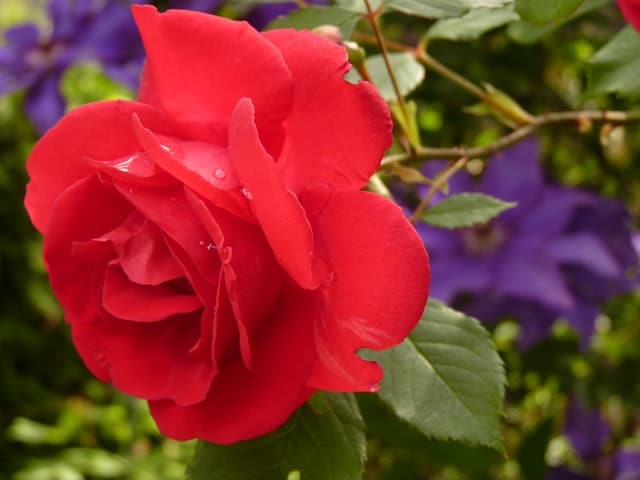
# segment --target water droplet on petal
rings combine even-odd
[[[206,247],[208,251],[216,250],[218,248],[212,243],[208,243],[208,245]]]
[[[225,178],[226,176],[226,175],[225,171],[221,168],[217,168],[214,173],[215,177],[221,180]]]
[[[172,151],[170,150],[172,149],[168,146],[163,144],[160,144],[160,147],[164,150],[168,152]]]
[[[241,191],[242,191],[242,193],[248,200],[252,200],[253,199],[253,195],[252,194],[246,187],[243,187]]]

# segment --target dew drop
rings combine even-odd
[[[252,200],[253,199],[253,195],[252,194],[246,187],[243,187],[241,191],[242,191],[242,193],[248,200]]]
[[[218,248],[212,243],[208,243],[208,245],[206,247],[208,251],[216,250]]]
[[[160,144],[160,147],[164,150],[168,152],[171,150],[169,146],[162,144]]]
[[[215,177],[221,180],[225,178],[226,176],[226,175],[225,171],[221,168],[217,168],[214,173]]]

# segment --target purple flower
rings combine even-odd
[[[604,445],[610,437],[611,431],[609,427],[598,410],[589,408],[574,396],[571,399],[568,405],[565,422],[565,433],[576,452],[582,459],[586,461],[594,459],[601,454]]]
[[[144,57],[144,53],[138,33],[128,8],[133,3],[144,3],[140,0],[105,1],[101,0],[49,0],[48,12],[52,25],[51,32],[47,32],[34,24],[28,23],[16,26],[5,32],[6,45],[0,48],[0,95],[5,95],[19,89],[26,89],[25,110],[40,134],[46,131],[64,114],[65,103],[59,88],[61,78],[66,69],[75,64],[93,61],[99,62],[110,77],[133,89],[137,87],[140,70]]]
[[[640,451],[636,450],[619,449],[616,453],[613,460],[614,472],[615,473],[614,480],[640,480]]]
[[[574,396],[570,401],[567,410],[564,431],[579,458],[583,464],[582,472],[576,472],[564,466],[551,468],[546,478],[548,480],[589,480],[597,478],[610,478],[614,480],[640,480],[640,451],[621,448],[610,453],[606,453],[605,444],[611,439],[611,429],[598,410],[592,410],[582,403]]]
[[[191,10],[210,13],[214,12],[219,8],[221,4],[221,0],[169,0],[169,8],[174,9],[178,9]]]
[[[477,179],[462,171],[450,181],[450,193],[478,191],[509,201],[516,201],[518,205],[487,224],[471,228],[450,231],[419,224],[418,228],[430,252],[432,267],[432,296],[468,312],[485,321],[494,321],[511,314],[519,321],[521,328],[520,346],[527,348],[545,337],[556,319],[563,318],[577,331],[583,348],[587,347],[592,335],[599,304],[612,296],[632,289],[632,283],[627,276],[629,269],[637,265],[638,257],[632,245],[628,214],[622,204],[587,192],[563,187],[545,181],[538,160],[538,145],[536,139],[529,139],[489,160],[481,177]],[[425,174],[432,175],[442,168],[443,162],[427,162]],[[444,197],[440,194],[435,197],[436,202]]]

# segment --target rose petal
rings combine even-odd
[[[290,109],[293,88],[291,75],[279,51],[245,22],[237,22],[203,13],[173,10],[160,14],[151,6],[134,6],[132,10],[141,33],[148,57],[146,75],[153,78],[145,80],[145,101],[156,99],[160,101],[160,107],[181,123],[204,122],[212,126],[216,143],[223,144],[226,140],[228,119],[237,102],[244,97],[252,97],[257,111],[257,122],[269,145],[279,143],[281,139],[281,124]],[[156,89],[154,94],[148,92],[149,87]]]
[[[183,271],[166,245],[164,238],[160,230],[143,216],[140,212],[136,211],[121,225],[100,237],[101,241],[110,242],[118,256],[117,263],[131,281],[143,285],[158,285],[162,283],[177,279],[183,276]]]
[[[296,282],[304,288],[315,289],[327,276],[314,252],[313,234],[304,209],[296,196],[284,183],[272,158],[261,145],[254,119],[254,108],[250,99],[242,99],[234,110],[229,127],[229,151],[232,163],[259,222],[277,260]]]
[[[314,221],[314,229],[321,239],[335,276],[323,292],[325,309],[323,320],[317,324],[317,340],[318,358],[309,386],[317,389],[341,391],[369,391],[375,389],[382,376],[381,369],[375,364],[361,360],[355,353],[360,348],[380,350],[396,345],[404,339],[420,319],[428,296],[430,277],[428,257],[419,236],[405,218],[401,209],[391,202],[370,192],[338,192],[331,198],[325,209]]]
[[[167,186],[178,183],[177,180],[169,175],[161,169],[151,160],[146,152],[137,152],[130,155],[109,161],[99,161],[88,157],[84,160],[96,170],[124,183],[134,185],[151,187],[156,186]]]
[[[183,187],[145,188],[131,186],[127,187],[116,183],[116,187],[123,196],[152,222],[164,232],[174,243],[168,242],[167,245],[174,256],[185,269],[189,279],[199,278],[207,282],[208,286],[201,283],[192,284],[205,305],[212,306],[215,296],[216,287],[220,268],[220,262],[217,254],[211,248],[211,239],[191,209],[186,199]]]
[[[294,289],[283,296],[278,308],[267,321],[254,350],[254,369],[250,371],[245,369],[239,357],[227,366],[216,378],[207,397],[202,403],[186,407],[180,407],[168,400],[149,401],[151,412],[163,434],[178,440],[197,438],[216,443],[227,444],[264,435],[276,429],[307,399],[309,392],[305,385],[315,356],[312,327],[317,312],[303,290]]]
[[[65,320],[73,325],[88,321],[96,315],[98,308],[99,283],[97,277],[95,257],[86,257],[74,254],[74,244],[87,242],[122,223],[130,213],[131,208],[114,189],[102,184],[94,174],[77,182],[61,194],[51,208],[52,224],[48,227],[44,240],[44,256],[52,287],[64,310]],[[80,345],[78,350],[88,368],[100,379],[106,381],[109,375],[102,361]],[[104,257],[104,249],[101,247],[90,252],[98,258]]]
[[[145,399],[171,399],[181,405],[190,405],[202,401],[208,392],[214,373],[211,363],[189,355],[189,351],[199,335],[199,314],[177,316],[162,322],[148,323],[140,323],[116,319],[105,314],[73,325],[72,330],[74,342],[80,351],[84,352],[83,358],[92,355],[100,360],[115,387],[128,394]]]
[[[264,34],[282,53],[292,74],[295,87],[293,105],[286,123],[287,136],[278,165],[289,188],[297,192],[315,183],[328,183],[338,190],[349,189],[358,189],[366,185],[371,174],[377,170],[384,152],[390,147],[392,126],[389,111],[385,103],[371,84],[362,81],[355,86],[342,78],[349,69],[346,51],[343,47],[308,31],[276,30]]]
[[[106,270],[102,291],[102,306],[111,314],[120,319],[138,322],[154,322],[166,319],[176,315],[190,313],[202,308],[202,304],[196,295],[180,293],[166,284],[155,286],[145,286],[132,283],[117,265],[111,265]]]
[[[94,314],[98,307],[97,291],[91,288],[91,281],[96,265],[91,259],[75,257],[73,253],[74,242],[91,240],[121,224],[131,212],[131,207],[114,189],[102,184],[95,175],[91,175],[74,184],[60,195],[51,209],[51,215],[54,220],[50,224],[44,237],[44,257],[48,268],[51,284],[64,309],[66,319],[70,324]]]
[[[170,133],[167,121],[155,110],[146,105],[134,102],[118,101],[109,101],[90,104],[71,111],[36,144],[27,161],[27,169],[32,180],[27,187],[25,205],[35,226],[42,232],[46,229],[51,207],[55,200],[68,186],[92,173],[95,169],[84,160],[87,156],[98,161],[110,161],[138,152],[140,148],[131,128],[131,115],[136,112],[144,122],[158,132]]]
[[[187,191],[187,198],[192,208],[215,243],[216,249],[220,256],[229,299],[240,336],[240,350],[246,366],[251,369],[251,337],[274,306],[282,281],[282,273],[274,258],[262,233],[258,227],[242,222],[219,209],[210,208],[194,194]]]
[[[228,210],[237,216],[252,221],[252,215],[248,207],[246,200],[239,190],[239,182],[226,149],[201,142],[185,142],[164,136],[157,136],[142,125],[138,118],[134,116],[133,127],[142,146],[156,164],[176,178],[217,205]]]

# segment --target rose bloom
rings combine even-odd
[[[627,21],[637,30],[640,32],[640,0],[618,0],[619,7]]]
[[[176,10],[161,14],[148,5],[132,9],[148,55],[138,101],[107,101],[87,105],[70,112],[36,144],[26,164],[31,177],[25,203],[35,226],[44,234],[44,256],[53,288],[64,309],[77,350],[93,374],[129,394],[148,400],[152,414],[164,434],[175,439],[198,438],[225,444],[262,435],[279,427],[314,391],[375,391],[382,376],[381,366],[357,357],[358,349],[385,349],[402,341],[420,318],[427,298],[430,277],[428,259],[420,238],[395,204],[379,196],[362,190],[391,142],[391,123],[387,106],[369,83],[351,84],[342,79],[349,67],[344,48],[309,32],[282,30],[260,34],[247,24],[196,12]]]

